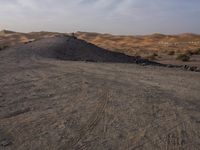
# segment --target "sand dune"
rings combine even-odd
[[[163,52],[173,50],[178,51],[178,50],[183,52],[189,49],[193,49],[198,48],[200,47],[200,35],[192,34],[169,35],[159,34],[148,35],[138,36],[121,36],[105,34],[93,33],[81,32],[77,32],[76,35],[80,38],[90,42],[101,47],[103,47],[107,49],[123,51],[123,52],[134,55],[138,52],[138,54],[148,53],[148,52],[155,51]],[[160,44],[163,42],[164,43],[168,43],[168,45],[164,45]],[[173,45],[177,43],[179,43],[179,45]],[[181,43],[184,43],[185,41],[186,43],[181,45]],[[188,43],[190,42],[195,42],[193,43]]]
[[[76,35],[78,37],[96,45],[100,47],[114,51],[125,53],[125,54],[133,56],[138,56],[151,60],[161,63],[170,64],[183,65],[196,66],[200,66],[200,35],[187,33],[186,34],[172,35],[157,34],[137,36],[124,36],[105,34],[94,33],[82,32],[77,32]],[[182,60],[177,60],[177,57],[183,54],[189,56],[190,60],[186,62],[180,61]],[[192,53],[195,54],[199,54],[197,55],[191,55]]]
[[[25,43],[26,43],[30,40],[38,40],[46,38],[56,36],[54,35],[58,35],[58,33],[46,32],[35,32],[25,33],[13,32],[15,31],[2,30],[0,33],[0,45],[5,45],[9,47],[22,44]]]
[[[129,54],[130,55],[134,55],[138,54],[143,55],[154,52],[166,53],[166,52],[174,50],[176,52],[184,52],[188,50],[195,50],[196,48],[200,48],[200,35],[187,33],[183,34],[175,35],[170,35],[158,34],[158,33],[150,35],[132,36],[125,36],[106,34],[95,33],[85,32],[77,32],[76,35],[79,38],[94,44],[100,47],[114,51],[117,51]],[[0,44],[7,44],[8,46],[26,42],[28,40],[21,40],[22,38],[39,40],[44,38],[53,37],[57,35],[60,35],[62,33],[44,32],[45,31],[40,32],[20,33],[11,31],[3,30],[0,33]]]

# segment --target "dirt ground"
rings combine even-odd
[[[196,150],[200,150],[200,74],[196,72],[185,71],[180,69],[149,66],[141,66],[133,64],[111,63],[97,63],[65,61],[50,59],[42,59],[14,61],[8,58],[1,57],[0,62],[0,149],[7,150],[66,150],[70,149],[77,150],[135,150]]]

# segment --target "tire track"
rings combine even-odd
[[[86,124],[82,126],[79,130],[78,134],[67,142],[62,146],[59,148],[62,150],[63,148],[63,150],[67,148],[69,149],[73,149],[78,143],[90,133],[91,133],[98,124],[103,117],[104,115],[105,109],[107,105],[109,98],[109,92],[106,92],[106,93],[102,95],[99,99],[103,99],[97,104],[96,109],[96,110],[92,115],[86,122]],[[83,145],[80,147],[84,147]]]

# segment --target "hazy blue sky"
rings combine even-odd
[[[172,34],[186,32],[200,33],[200,0],[0,0],[0,29],[4,28],[17,31],[29,32],[30,31],[39,31],[43,30],[52,31],[67,32],[84,31],[120,34],[138,34],[165,33]]]

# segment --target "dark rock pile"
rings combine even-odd
[[[85,41],[75,38],[72,36],[62,35],[57,36],[52,38],[48,38],[26,44],[25,45],[10,49],[5,52],[9,57],[13,57],[16,59],[22,60],[23,59],[36,58],[40,59],[44,58],[62,60],[80,61],[99,62],[106,62],[127,63],[134,63],[144,65],[154,65],[163,66],[163,65],[155,62],[140,58],[140,57],[129,56],[122,53],[114,52],[103,49]]]

